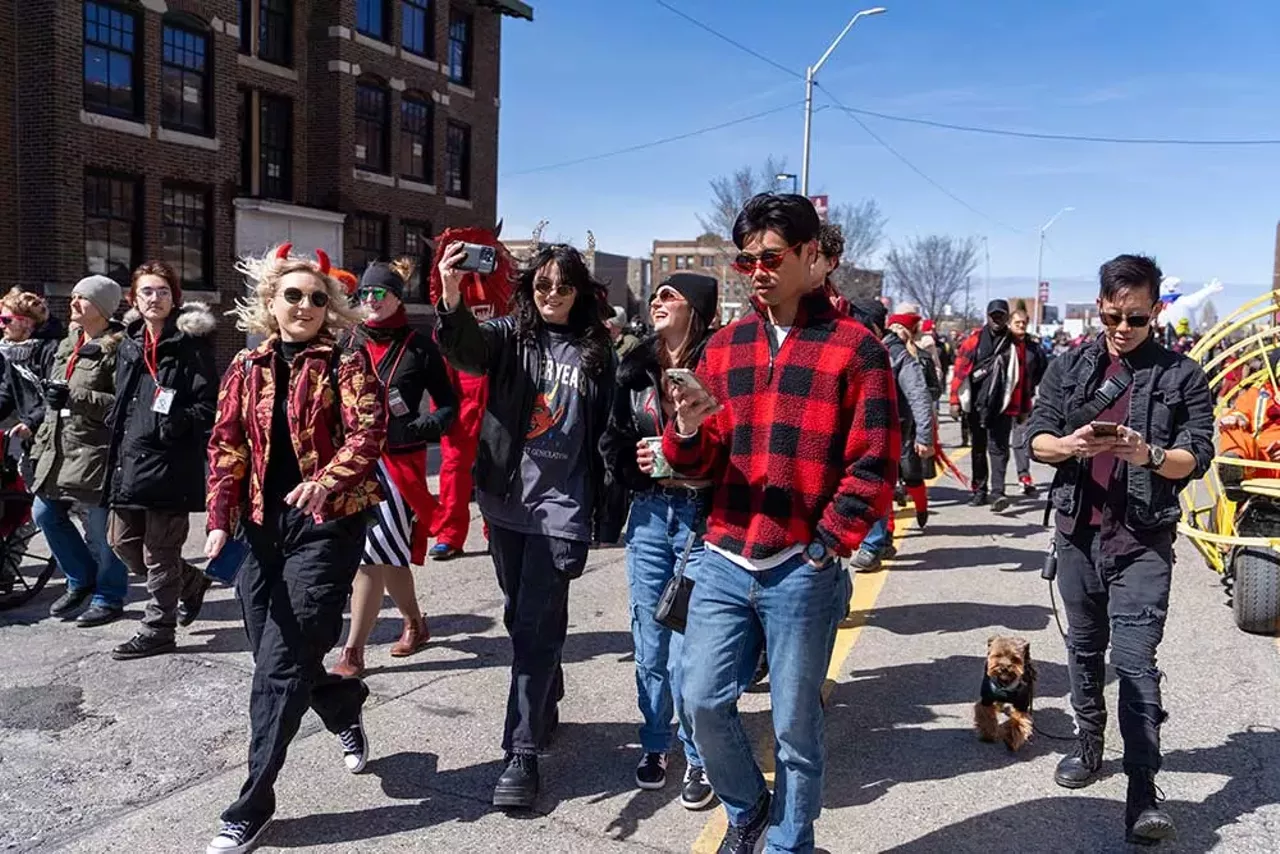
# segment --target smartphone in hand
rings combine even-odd
[[[457,270],[478,273],[482,275],[488,275],[496,269],[496,251],[494,247],[477,244],[463,243],[463,247],[466,251],[466,255],[453,268]]]
[[[666,379],[674,386],[678,386],[688,389],[699,389],[713,402],[713,413],[721,411],[723,407],[698,379],[692,370],[681,368],[670,368],[665,371]]]
[[[1111,422],[1097,421],[1093,421],[1091,426],[1094,436],[1101,438],[1113,438],[1119,436],[1119,425]]]

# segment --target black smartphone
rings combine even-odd
[[[496,269],[496,251],[495,247],[476,244],[464,243],[463,247],[466,251],[466,255],[455,265],[454,269],[488,275]]]

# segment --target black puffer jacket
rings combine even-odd
[[[4,372],[0,376],[0,423],[15,415],[17,420],[27,425],[34,435],[43,421],[45,414],[45,403],[40,382],[47,379],[60,342],[66,335],[66,330],[58,318],[51,318],[26,341],[16,344],[0,344]]]
[[[383,330],[361,326],[346,335],[342,343],[345,349],[363,348],[369,340],[392,341],[376,371],[387,394],[395,388],[407,409],[402,415],[395,414],[388,404],[386,450],[391,453],[407,453],[422,450],[430,443],[438,443],[443,434],[448,431],[457,417],[458,399],[449,378],[443,358],[431,337],[406,326]],[[429,395],[435,407],[434,412],[420,413],[424,392]]]
[[[651,334],[623,358],[618,368],[617,383],[608,429],[601,443],[601,449],[607,470],[614,480],[634,492],[643,492],[654,488],[654,479],[639,470],[636,460],[637,444],[641,438],[662,436],[667,420],[664,414],[659,395],[661,372],[658,354],[659,338]],[[710,334],[696,348],[692,362],[696,364]]]
[[[125,318],[127,331],[119,346],[115,377],[116,399],[108,418],[111,434],[103,499],[105,506],[195,513],[205,510],[204,460],[218,395],[219,376],[215,366],[212,336],[217,322],[205,304],[190,302],[170,315],[156,349],[156,380],[152,376],[144,360],[144,321],[132,310]],[[158,385],[175,393],[167,415],[153,410]]]
[[[462,304],[452,312],[440,311],[439,343],[443,354],[459,371],[489,377],[488,403],[482,420],[475,468],[477,488],[504,499],[517,481],[524,442],[543,370],[543,350],[518,336],[514,317],[506,316],[481,323]],[[591,492],[586,505],[592,509],[594,540],[613,544],[620,539],[623,520],[617,511],[622,504],[614,497],[619,487],[605,468],[599,449],[608,422],[616,380],[616,360],[610,347],[611,364],[597,377],[587,376],[587,432],[592,453],[588,454],[588,482]]]

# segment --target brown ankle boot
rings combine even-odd
[[[406,657],[412,655],[426,646],[430,638],[429,632],[425,618],[421,618],[416,621],[405,620],[402,636],[390,649],[390,656],[395,657]]]
[[[350,677],[359,678],[363,676],[365,671],[364,648],[355,648],[345,647],[341,650],[339,659],[330,672],[341,677]]]

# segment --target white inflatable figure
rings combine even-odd
[[[1160,316],[1160,323],[1167,328],[1176,328],[1180,320],[1185,319],[1191,325],[1194,316],[1202,305],[1213,295],[1221,292],[1223,287],[1219,279],[1214,278],[1193,293],[1182,294],[1179,287],[1180,280],[1173,277],[1165,277],[1161,284],[1161,300],[1165,305]]]

